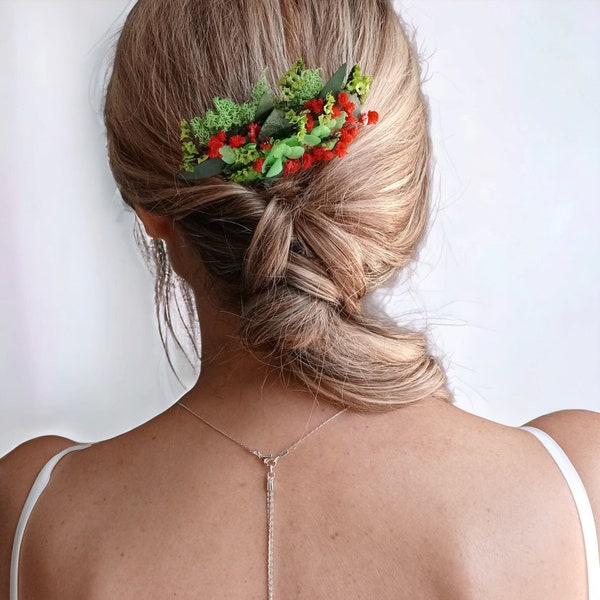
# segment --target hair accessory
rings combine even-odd
[[[181,135],[183,158],[181,179],[192,180],[221,175],[232,181],[243,183],[261,180],[265,181],[307,169],[314,163],[346,156],[348,145],[356,138],[361,126],[376,124],[380,116],[375,111],[361,112],[361,107],[368,95],[372,77],[362,75],[359,65],[355,64],[346,78],[347,65],[343,64],[325,85],[320,76],[320,69],[307,69],[300,58],[278,82],[279,96],[274,96],[270,91],[264,74],[253,87],[249,102],[238,104],[230,99],[213,98],[214,109],[208,110],[203,116],[181,121]]]

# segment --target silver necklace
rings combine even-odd
[[[286,449],[275,455],[265,454],[258,450],[254,450],[244,444],[210,423],[204,418],[179,401],[178,404],[194,416],[216,431],[240,446],[263,462],[267,468],[266,479],[266,500],[268,531],[267,566],[267,596],[268,600],[274,600],[273,589],[273,564],[274,514],[275,498],[274,494],[275,488],[275,468],[280,460],[291,452],[303,441],[322,427],[347,410],[347,407],[339,411],[330,417],[296,441],[293,445]]]

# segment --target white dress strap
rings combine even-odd
[[[542,443],[554,460],[562,473],[570,489],[576,505],[581,524],[585,549],[588,581],[588,600],[600,600],[600,561],[597,532],[591,504],[583,483],[575,468],[565,453],[553,438],[543,431],[537,428],[529,426],[524,426],[520,428],[530,432]]]
[[[69,447],[57,454],[48,461],[42,469],[34,482],[30,492],[25,503],[18,522],[12,549],[10,576],[10,600],[18,600],[19,565],[20,551],[25,529],[30,516],[40,496],[46,487],[50,479],[51,474],[57,463],[66,455],[73,451],[80,450],[87,448],[92,444],[80,444]]]

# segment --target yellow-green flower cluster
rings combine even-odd
[[[355,93],[362,105],[370,91],[370,86],[373,80],[372,77],[361,75],[361,71],[360,67],[357,63],[352,69],[349,76],[348,81],[345,85],[344,89],[350,93]]]

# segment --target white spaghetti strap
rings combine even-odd
[[[80,444],[65,449],[50,459],[41,470],[34,483],[25,503],[20,517],[18,522],[12,549],[10,576],[10,600],[18,600],[18,581],[20,550],[26,526],[30,516],[40,496],[46,487],[50,479],[51,474],[56,465],[64,456],[73,451],[80,450],[87,448],[92,444]]]
[[[591,504],[583,483],[575,468],[565,453],[553,438],[538,428],[527,426],[520,427],[535,435],[544,446],[557,464],[568,484],[574,499],[580,519],[582,530],[586,556],[588,583],[588,600],[600,600],[600,560],[598,544],[598,538]]]

